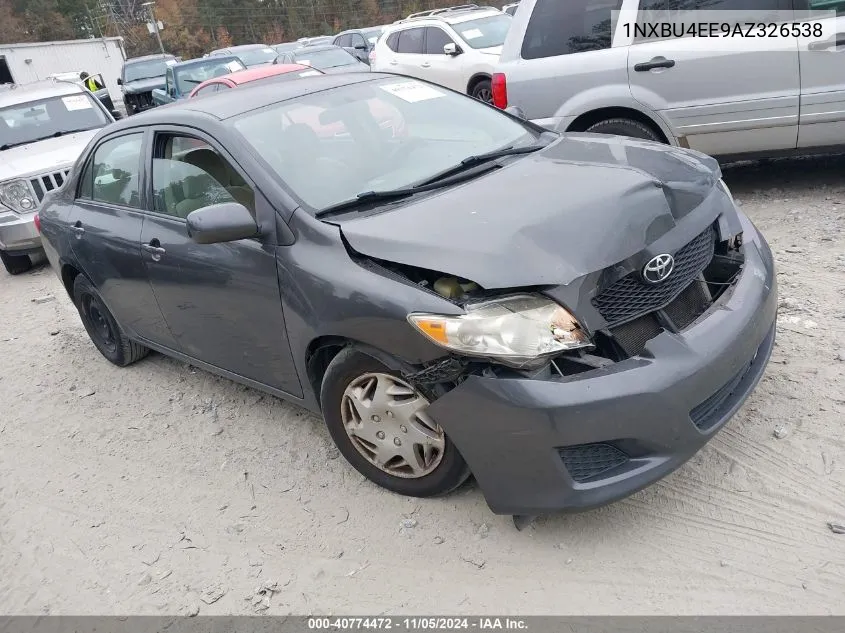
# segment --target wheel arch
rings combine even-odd
[[[61,265],[60,274],[62,283],[69,297],[73,300],[73,291],[74,283],[78,275],[83,274],[82,271],[72,264],[64,261]]]
[[[583,132],[593,125],[602,121],[617,118],[625,118],[633,120],[647,126],[655,132],[663,143],[673,144],[661,125],[653,118],[642,112],[633,108],[618,106],[611,106],[588,111],[576,117],[567,128],[567,132]]]
[[[471,96],[473,90],[478,83],[485,80],[490,81],[492,80],[492,74],[485,72],[477,72],[470,78],[467,84],[467,88],[466,93]]]

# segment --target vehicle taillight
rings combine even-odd
[[[492,91],[493,103],[497,108],[504,109],[508,107],[507,83],[505,74],[501,73],[494,73],[492,77]]]
[[[39,234],[41,234],[41,223],[40,218],[38,213],[37,212],[34,216],[34,223],[35,227]]]
[[[375,49],[374,49],[369,52],[369,53],[368,57],[371,65],[376,61],[376,54]]]

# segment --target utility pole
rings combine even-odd
[[[165,53],[159,30],[158,23],[155,16],[153,7],[155,3],[153,2],[144,2],[141,6],[147,7],[152,24],[153,30],[157,40],[161,53]]]

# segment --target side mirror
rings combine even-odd
[[[122,86],[123,84],[123,83],[122,79],[118,77],[116,81],[117,85]]]
[[[196,244],[212,244],[229,242],[258,236],[258,227],[252,215],[247,208],[237,202],[230,202],[205,207],[192,212],[187,217],[187,229],[188,235]]]
[[[122,116],[121,112],[116,109],[111,109],[110,113],[115,120],[119,120],[122,119],[123,114]]]
[[[452,42],[446,44],[443,49],[445,54],[451,56],[457,56],[463,53],[463,50],[456,44]]]
[[[526,121],[526,116],[523,110],[516,106],[510,106],[505,108],[505,112],[511,115],[519,118]]]
[[[360,51],[367,51],[367,48],[366,44],[358,44],[354,46],[354,49]]]

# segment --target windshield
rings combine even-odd
[[[465,96],[408,78],[392,77],[348,85],[281,102],[242,116],[235,122],[236,129],[304,205],[316,211],[353,199],[360,193],[396,189],[412,186],[456,166],[468,157],[509,147],[535,144],[538,136],[527,127],[485,104]]]
[[[263,48],[249,49],[236,49],[232,52],[247,66],[252,66],[272,63],[278,54],[275,49],[268,47]]]
[[[363,31],[363,34],[366,40],[372,45],[376,44],[379,38],[383,32],[383,28],[379,26],[379,28]]]
[[[32,101],[0,109],[0,147],[22,145],[73,132],[103,127],[110,122],[90,94],[81,93]]]
[[[174,59],[160,59],[151,61],[132,63],[124,66],[124,76],[123,80],[125,83],[148,78],[164,77],[167,67],[176,63]]]
[[[291,51],[296,49],[302,47],[302,44],[296,42],[287,43],[279,44],[273,47],[277,53],[281,53]]]
[[[478,49],[502,46],[505,40],[513,19],[510,15],[502,14],[451,25],[471,48]]]
[[[245,69],[245,66],[239,61],[235,59],[222,59],[209,58],[206,62],[193,64],[175,71],[175,80],[180,94],[186,94],[190,92],[198,85],[209,79],[220,77],[235,72]]]
[[[308,65],[321,70],[335,67],[358,64],[358,60],[342,48],[337,48],[317,50],[310,50],[307,48],[294,52],[294,61],[299,64]]]

